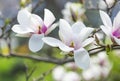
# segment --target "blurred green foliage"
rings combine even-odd
[[[42,76],[42,73],[46,72],[53,68],[54,66],[53,64],[40,62],[26,59],[12,58],[6,58],[0,57],[0,81],[25,81],[26,77],[26,73],[25,73],[27,69],[27,73],[29,74],[32,70],[34,67],[35,69],[33,73],[29,79],[29,81],[33,81],[33,80],[38,78]],[[47,81],[45,80],[49,81],[53,81],[51,74],[49,74],[43,78],[45,79],[43,80]]]

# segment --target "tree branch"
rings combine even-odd
[[[74,61],[73,58],[63,59],[58,59],[56,58],[52,59],[54,58],[43,57],[36,55],[23,55],[13,54],[13,53],[8,56],[9,57],[14,57],[25,58],[34,60],[44,62],[52,63],[61,65],[66,63],[69,62],[73,62]]]

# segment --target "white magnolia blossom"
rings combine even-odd
[[[116,0],[107,0],[103,1],[105,0],[99,0],[99,1],[98,5],[100,9],[106,10],[107,8],[108,6],[108,8],[112,7],[115,1]],[[107,2],[105,4],[105,1]],[[107,6],[106,4],[107,3]]]
[[[64,76],[66,72],[65,68],[61,66],[57,66],[52,72],[53,79],[56,81],[62,81],[62,79]]]
[[[47,37],[43,38],[43,41],[47,44],[53,47],[59,47],[62,51],[70,53],[71,52],[75,53],[74,54],[74,58],[76,65],[83,69],[87,69],[89,66],[90,62],[90,58],[88,53],[83,47],[87,46],[89,44],[95,40],[92,38],[88,38],[88,37],[94,29],[89,27],[87,27],[81,22],[76,22],[76,23],[72,25],[72,28],[67,21],[63,19],[60,19],[59,32],[59,36],[61,40],[61,41],[57,39],[51,37]]]
[[[78,73],[70,71],[71,72],[66,72],[66,73],[62,79],[61,81],[81,81],[81,77]]]
[[[68,62],[70,63],[66,63],[65,66],[67,68],[74,70],[78,69],[78,68],[75,63],[76,62]]]
[[[102,25],[100,26],[103,32],[109,37],[113,40],[118,44],[120,45],[120,21],[119,23],[120,19],[120,12],[118,12],[118,13],[114,19],[113,21],[113,25],[111,19],[110,18],[104,11],[100,11],[100,15],[104,25]]]
[[[34,52],[36,52],[40,50],[43,46],[44,44],[42,40],[42,38],[53,30],[56,26],[56,24],[51,24],[55,21],[55,17],[52,12],[47,9],[44,10],[44,20],[42,20],[42,18],[35,14],[31,14],[28,10],[27,12],[27,9],[23,9],[19,11],[18,14],[17,19],[19,24],[14,25],[12,28],[12,29],[16,34],[17,32],[17,36],[26,37],[30,37],[29,42],[29,49]]]
[[[61,66],[57,66],[54,70],[53,68],[52,75],[54,80],[57,81],[81,81],[81,77],[77,72],[71,71],[67,71],[67,69],[65,67]]]
[[[91,81],[95,80],[93,81],[99,80],[102,76],[102,78],[106,78],[108,75],[112,67],[112,65],[109,60],[108,57],[105,52],[101,52],[96,55],[98,56],[92,56],[90,60],[91,62],[90,68],[88,69],[83,71],[82,74],[83,77],[85,81],[90,81],[93,80]]]
[[[82,5],[83,4],[78,3],[68,2],[65,4],[65,9],[62,10],[63,18],[69,22],[72,23],[74,23],[73,16],[77,18],[74,20],[82,20],[82,18],[81,18],[83,15],[85,11],[85,10]]]

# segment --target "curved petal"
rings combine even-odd
[[[100,27],[104,33],[108,36],[110,36],[111,32],[111,30],[110,30],[105,26],[101,25]]]
[[[105,14],[105,12],[100,10],[100,16],[104,25],[108,27],[110,28],[108,29],[112,29],[112,23],[110,18],[106,12]]]
[[[33,34],[29,40],[29,48],[32,52],[36,52],[42,49],[42,48],[44,44],[43,40],[42,39],[44,36],[44,34]]]
[[[48,27],[55,21],[55,17],[51,11],[47,9],[45,9],[44,12],[44,23],[46,27]]]
[[[74,52],[74,59],[77,66],[84,70],[88,68],[90,64],[90,57],[88,53],[84,48],[81,48],[75,51]]]
[[[48,34],[55,29],[58,25],[58,23],[56,23],[52,24],[52,26],[50,28],[49,27],[45,33],[46,36]]]
[[[94,38],[90,38],[86,39],[83,43],[82,41],[82,47],[84,47],[88,45],[94,41]]]
[[[113,24],[113,29],[120,27],[120,12],[119,11],[117,15],[114,19]]]
[[[67,52],[73,51],[74,49],[70,47],[67,46],[59,40],[51,37],[44,37],[43,40],[45,43],[53,47],[59,47],[62,51]]]
[[[79,34],[82,29],[82,28],[86,28],[86,26],[81,22],[80,21],[76,22],[76,23],[72,25],[72,29],[74,33]]]
[[[43,25],[43,21],[41,17],[35,14],[32,14],[31,17],[31,24],[34,25],[34,29],[35,27],[39,28],[37,27],[42,27]]]
[[[30,19],[31,13],[26,10],[27,9],[23,9],[19,11],[17,17],[17,21],[18,19],[19,24],[26,26],[28,26],[30,22]]]
[[[119,39],[115,37],[114,38],[115,42],[120,45],[120,39]]]
[[[24,34],[32,32],[35,32],[33,30],[27,27],[24,27],[20,25],[15,25],[12,27],[12,31],[14,31],[16,33],[20,34]]]
[[[83,28],[79,34],[78,36],[80,41],[82,42],[83,41],[93,32],[94,28],[86,27],[87,28]]]
[[[72,40],[72,36],[73,38],[72,34],[73,35],[72,29],[68,22],[66,20],[62,19],[60,19],[59,31],[59,35],[60,39],[64,42],[68,42],[68,41]]]

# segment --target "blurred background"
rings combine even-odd
[[[28,38],[24,38],[16,37],[14,32],[8,30],[16,23],[18,23],[16,19],[17,14],[20,9],[22,8],[26,8],[35,14],[40,15],[43,19],[44,13],[44,8],[46,8],[50,9],[56,17],[56,23],[60,18],[64,18],[65,19],[71,24],[79,20],[85,22],[86,26],[90,26],[95,28],[99,28],[102,23],[102,22],[99,15],[99,10],[103,10],[107,12],[110,16],[112,20],[113,20],[117,13],[119,12],[120,8],[120,1],[118,0],[0,0],[0,31],[3,33],[0,33],[1,38],[0,39],[0,81],[120,81],[120,50],[116,50],[111,52],[108,54],[107,53],[103,51],[91,56],[91,61],[90,68],[84,71],[77,67],[74,63],[75,62],[71,62],[61,65],[34,60],[20,57],[13,57],[8,55],[11,51],[19,55],[24,55],[35,54],[42,57],[49,57],[54,59],[54,57],[57,58],[65,58],[63,57],[65,56],[60,54],[60,50],[56,48],[50,48],[49,46],[45,45],[43,49],[40,51],[36,53],[32,53],[28,48]],[[99,38],[103,43],[107,42],[109,41],[105,39],[105,35],[100,32],[97,33]],[[51,36],[58,37],[57,30],[58,32],[58,28],[56,28],[55,31],[50,33],[49,35]],[[91,48],[93,47],[88,47]]]

